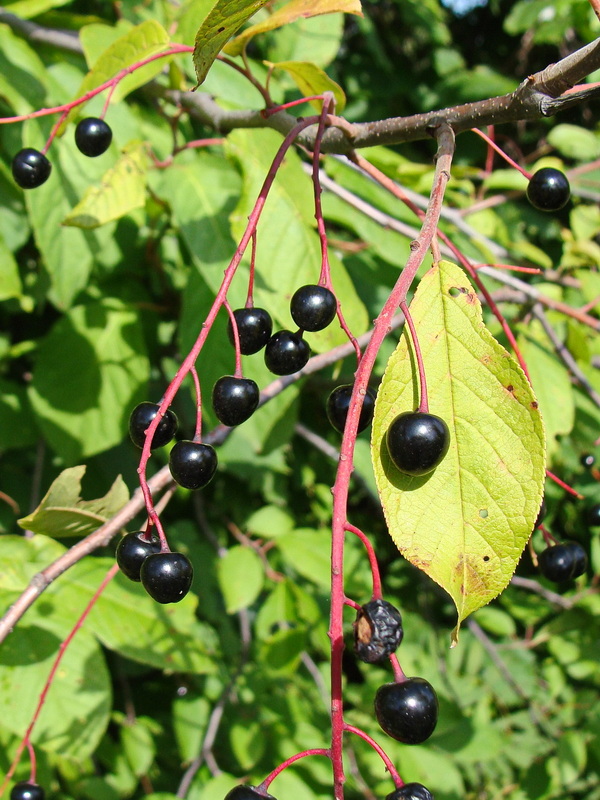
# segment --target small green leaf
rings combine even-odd
[[[291,23],[299,19],[304,19],[320,15],[341,12],[363,16],[360,0],[290,0],[264,20],[248,28],[231,42],[225,49],[228,54],[239,55],[251,39],[258,34],[270,31]]]
[[[346,101],[345,95],[341,87],[334,81],[321,68],[310,62],[288,61],[270,65],[274,68],[286,71],[293,79],[304,96],[320,95],[326,92],[332,92],[335,98],[336,106],[335,110],[338,114],[344,109]],[[320,109],[321,103],[316,101],[310,101]]]
[[[255,551],[249,547],[235,546],[229,550],[226,556],[218,562],[218,580],[225,602],[227,613],[232,614],[251,605],[256,599],[264,584],[264,570],[261,560]]]
[[[547,137],[550,144],[559,151],[562,156],[579,161],[591,161],[600,157],[600,138],[590,130],[582,127],[570,124],[558,124],[550,130]]]
[[[135,64],[168,48],[170,39],[166,30],[155,20],[147,20],[133,28],[113,42],[96,61],[94,65],[84,79],[75,96],[79,98]],[[164,69],[169,57],[152,62],[125,76],[117,85],[111,97],[111,102],[118,102],[134,90],[147,83]],[[79,105],[71,113],[69,118],[80,114],[84,105]]]
[[[138,142],[128,146],[112,168],[107,171],[99,186],[91,186],[82,199],[63,220],[63,225],[84,228],[94,228],[119,218],[136,209],[144,206],[146,197],[146,172],[147,162],[144,145]]]
[[[212,9],[203,22],[196,35],[193,57],[194,64],[199,86],[203,82],[214,60],[225,44],[249,18],[266,4],[269,0],[217,0]]]
[[[122,508],[129,498],[129,493],[122,477],[118,476],[105,496],[95,500],[83,501],[80,496],[82,479],[86,470],[85,465],[65,469],[53,482],[39,505],[31,514],[18,520],[18,524],[25,529],[57,538],[84,536],[94,531]]]
[[[514,359],[495,341],[483,323],[480,302],[461,269],[447,261],[429,269],[417,288],[410,309],[419,337],[427,377],[430,412],[444,418],[450,430],[450,449],[441,464],[430,474],[416,478],[401,474],[390,460],[384,440],[388,427],[397,414],[417,408],[418,376],[406,329],[388,364],[377,398],[372,435],[372,455],[377,483],[391,537],[406,558],[429,575],[451,595],[459,612],[454,644],[461,621],[500,593],[507,585],[531,533],[542,497],[545,472],[545,449],[543,425],[538,406],[527,379]]]
[[[277,545],[281,551],[286,561],[294,571],[311,581],[323,587],[329,587],[331,572],[330,555],[331,541],[327,531],[317,531],[310,529],[297,529],[292,532],[278,538]]]

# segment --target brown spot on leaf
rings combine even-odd
[[[531,404],[531,408],[535,410],[539,409],[538,408],[538,404],[536,401],[532,401]]]

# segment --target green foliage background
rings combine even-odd
[[[334,446],[340,441],[324,418],[324,399],[334,386],[353,379],[350,360],[292,386],[231,435],[219,451],[219,476],[197,498],[179,490],[163,517],[173,548],[188,553],[197,571],[192,594],[177,607],[156,607],[139,587],[116,577],[69,650],[34,736],[40,779],[51,799],[173,798],[185,770],[200,754],[212,710],[235,680],[213,748],[189,787],[189,800],[220,800],[239,778],[258,783],[277,763],[303,748],[328,746],[328,618],[330,489],[335,464],[297,433],[301,422]],[[125,438],[128,413],[140,399],[158,400],[204,318],[279,140],[271,131],[235,131],[222,146],[179,154],[167,169],[154,169],[143,142],[162,160],[172,152],[172,126],[143,84],[151,79],[168,88],[192,87],[196,77],[188,55],[146,72],[107,113],[115,141],[101,158],[87,160],[74,148],[72,120],[51,147],[52,178],[36,191],[24,193],[11,181],[9,160],[21,146],[41,147],[51,129],[48,117],[0,128],[0,489],[12,502],[0,502],[0,593],[4,610],[16,599],[33,575],[64,551],[63,537],[74,533],[56,525],[25,539],[15,520],[32,510],[62,470],[86,463],[86,472],[69,473],[73,497],[102,498],[121,474],[115,495],[135,489],[138,452]],[[358,442],[351,516],[375,541],[388,598],[403,610],[405,637],[399,655],[406,674],[424,676],[436,687],[441,703],[439,726],[427,744],[411,748],[389,741],[385,745],[406,781],[423,781],[439,800],[600,798],[600,725],[598,715],[600,600],[589,577],[563,591],[565,610],[537,593],[513,586],[465,626],[458,649],[447,650],[455,613],[448,596],[399,557],[387,535],[370,467],[367,433]],[[597,35],[597,22],[586,0],[493,2],[460,18],[434,0],[364,2],[364,19],[336,14],[305,20],[253,39],[248,52],[258,77],[266,75],[263,61],[313,61],[345,90],[347,119],[358,121],[418,112],[509,92],[526,76]],[[502,167],[485,176],[485,145],[469,133],[461,135],[447,201],[462,216],[444,220],[444,230],[477,262],[491,258],[483,236],[505,248],[507,263],[527,262],[548,271],[532,281],[554,299],[600,311],[600,166],[574,179],[574,202],[558,215],[544,216],[525,203],[521,176]],[[89,66],[120,36],[130,36],[139,54],[146,53],[176,24],[173,40],[191,44],[209,5],[205,0],[132,2],[108,3],[16,0],[3,7],[46,26],[80,32],[86,57],[27,41],[0,24],[0,116],[13,116],[78,97]],[[598,535],[585,524],[585,507],[600,501],[598,477],[579,463],[583,452],[597,452],[600,411],[571,380],[548,341],[517,304],[503,307],[519,335],[547,426],[550,466],[587,498],[578,504],[548,484],[549,527],[556,535],[581,541],[590,553],[592,575],[600,570]],[[113,561],[113,546],[84,559],[51,586],[0,648],[0,772],[7,770],[60,644]],[[257,299],[286,327],[290,294],[298,285],[317,280],[319,259],[309,179],[302,173],[302,156],[290,152],[259,230]],[[361,334],[376,316],[409,252],[410,238],[381,227],[331,193],[322,198],[332,240],[334,280],[353,330]],[[498,141],[515,158],[573,169],[600,158],[597,102],[551,120],[501,127]],[[390,677],[387,667],[357,664],[349,648],[345,662],[347,719],[383,741],[371,708],[376,688]],[[424,142],[369,152],[371,160],[409,189],[426,195],[432,178],[432,144]],[[279,799],[331,800],[331,775],[325,759],[305,759],[280,776],[271,789]],[[358,739],[349,739],[348,798],[382,798],[393,789],[376,756]],[[584,325],[550,311],[551,322],[599,392],[600,343]],[[260,108],[261,97],[240,75],[217,61],[202,87],[230,109]],[[334,158],[324,164],[329,176],[382,211],[414,226],[413,216],[379,188]],[[77,204],[115,168],[111,185],[123,188],[119,212],[95,227],[82,227]],[[205,388],[234,368],[223,317],[218,319],[198,366]],[[370,575],[361,545],[351,538],[347,547],[347,594],[360,602],[370,599]],[[174,402],[185,436],[192,434],[195,410],[187,385]],[[270,85],[276,101],[299,96],[291,77],[277,69]],[[212,134],[184,114],[177,122],[178,144]],[[260,357],[245,359],[244,372],[264,386],[270,379]],[[342,340],[333,330],[311,340],[314,351],[325,351]],[[231,289],[233,307],[245,301],[245,267]],[[506,191],[505,202],[470,211],[481,199]],[[377,378],[396,343],[391,336],[378,359]],[[517,574],[540,581],[526,554]],[[101,113],[102,97],[86,105],[85,115]],[[496,322],[488,318],[490,329],[506,345]],[[25,758],[16,777],[29,777]],[[205,426],[216,423],[207,408]]]

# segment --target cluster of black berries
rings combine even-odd
[[[51,163],[45,154],[33,148],[23,148],[14,157],[12,161],[12,173],[15,181],[22,189],[30,189],[39,187],[49,178],[52,167]],[[112,130],[103,119],[88,117],[80,121],[76,127],[75,136],[75,141],[80,152],[89,157],[95,157],[104,153],[110,145],[112,140]]]
[[[385,800],[434,800],[433,796],[426,787],[419,783],[409,783],[397,788],[391,793],[386,796]],[[247,785],[240,785],[233,788],[226,796],[224,800],[277,800],[272,795],[260,790],[256,787]]]

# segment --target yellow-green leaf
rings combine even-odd
[[[332,92],[335,98],[336,106],[336,113],[343,111],[346,101],[345,95],[341,87],[334,81],[320,68],[310,62],[288,61],[270,65],[275,69],[285,70],[293,79],[304,96],[320,95],[327,91]],[[317,102],[319,109],[321,104]]]
[[[266,19],[248,28],[227,45],[226,52],[231,55],[237,55],[241,53],[251,38],[258,34],[270,31],[300,19],[326,14],[340,12],[363,16],[360,0],[291,0],[272,14]]]
[[[225,44],[249,18],[266,4],[269,0],[217,0],[212,9],[203,22],[196,35],[193,60],[199,85],[203,82],[214,60]]]
[[[86,470],[85,465],[66,469],[54,480],[38,507],[29,515],[18,520],[18,524],[24,529],[57,538],[84,536],[94,531],[122,508],[129,498],[128,490],[121,476],[117,477],[107,494],[98,499],[86,501],[80,498],[81,482]]]
[[[146,156],[143,144],[137,142],[125,149],[115,165],[106,172],[99,186],[90,186],[81,201],[76,205],[63,221],[62,225],[91,229],[119,218],[135,209],[143,206],[146,198]]]
[[[167,32],[156,20],[146,20],[115,40],[98,58],[84,79],[75,96],[78,98],[116,76],[120,72],[149,57],[167,49],[170,40]],[[164,69],[169,57],[149,63],[123,78],[116,87],[111,97],[111,102],[118,102],[131,92],[147,83]],[[79,105],[69,117],[80,114],[83,106]]]
[[[449,427],[451,442],[447,455],[433,473],[417,478],[401,474],[390,460],[385,443],[385,432],[398,413],[414,410],[418,404],[418,374],[406,329],[388,364],[378,395],[372,431],[372,454],[376,479],[390,534],[403,555],[450,593],[459,614],[452,641],[456,644],[460,622],[499,594],[507,585],[531,533],[542,498],[545,470],[545,445],[543,423],[533,391],[516,361],[498,344],[483,324],[481,307],[476,294],[459,266],[443,261],[426,272],[409,307],[417,329],[427,377],[430,412],[443,418]]]

